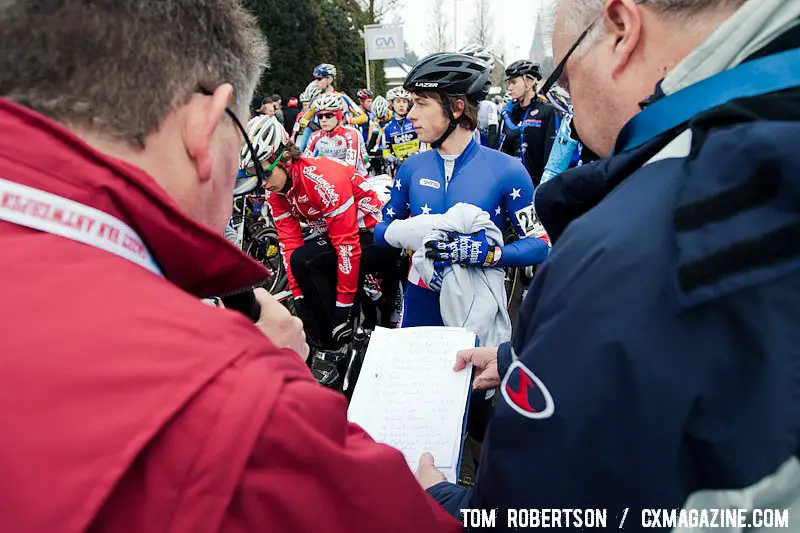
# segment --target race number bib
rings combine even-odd
[[[353,148],[348,148],[346,151],[345,159],[348,163],[352,163],[351,164],[356,162],[356,152]]]
[[[536,215],[534,205],[530,205],[516,212],[515,215],[521,229],[526,237],[538,238],[546,235],[546,231]]]

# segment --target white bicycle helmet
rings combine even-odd
[[[471,56],[483,62],[492,70],[494,66],[494,56],[488,49],[478,44],[471,44],[462,48],[458,53]]]
[[[300,102],[312,102],[321,95],[321,92],[317,86],[315,81],[311,81],[306,88],[300,95]]]
[[[400,86],[390,89],[387,93],[386,99],[389,101],[392,101],[398,98],[405,99],[410,101],[411,97],[411,93]]]
[[[327,93],[315,99],[315,105],[317,112],[321,112],[342,111],[344,108],[344,102],[341,96],[336,93]]]
[[[388,113],[389,105],[387,100],[383,96],[379,95],[373,99],[372,110],[377,118],[381,118],[385,117]]]
[[[284,128],[275,116],[259,116],[252,119],[248,124],[248,136],[262,165],[267,166],[264,162],[271,159],[282,151],[289,140],[289,137]],[[245,169],[252,168],[254,165],[251,152],[245,143],[240,154],[240,168]]]

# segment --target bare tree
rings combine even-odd
[[[360,0],[361,5],[363,6],[367,13],[371,22],[384,22],[385,17],[392,12],[396,12],[402,8],[405,4],[405,0]]]
[[[494,48],[493,34],[495,33],[494,22],[493,18],[490,12],[490,4],[489,0],[474,0],[474,15],[470,25],[472,30],[468,41],[473,44],[479,44],[485,48],[492,49]]]
[[[429,53],[441,52],[448,51],[451,46],[451,42],[449,28],[449,20],[445,13],[444,6],[446,0],[432,0],[429,5],[430,8],[428,13],[429,21],[427,39],[423,45]]]

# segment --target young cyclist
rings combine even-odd
[[[381,203],[372,189],[365,186],[363,178],[352,165],[336,159],[317,157],[308,158],[291,142],[282,126],[273,118],[262,117],[249,125],[249,136],[267,176],[264,188],[271,193],[268,199],[279,236],[281,249],[297,314],[304,321],[309,341],[324,349],[318,351],[312,364],[312,371],[319,382],[328,386],[335,386],[339,379],[337,365],[344,355],[337,349],[352,336],[351,312],[359,285],[359,277],[371,273],[384,280],[383,293],[389,296],[397,287],[397,277],[393,275],[398,253],[374,244],[373,229],[381,219]],[[249,174],[255,174],[255,164],[249,151],[243,148],[240,166]],[[321,238],[305,243],[300,222],[324,234]]]
[[[404,88],[412,93],[414,105],[408,117],[414,124],[420,140],[430,144],[431,150],[412,156],[398,169],[390,199],[384,209],[384,219],[375,229],[375,241],[387,246],[385,235],[393,224],[392,232],[402,231],[402,220],[419,215],[444,213],[457,204],[464,203],[480,207],[501,231],[510,223],[518,239],[511,244],[489,243],[484,233],[454,234],[445,240],[432,243],[431,253],[440,266],[454,263],[477,268],[519,267],[541,263],[548,256],[549,246],[537,237],[541,225],[537,224],[533,207],[533,185],[524,167],[518,160],[498,151],[482,146],[473,139],[473,132],[477,126],[477,104],[485,98],[490,86],[489,70],[483,62],[463,54],[439,53],[424,59],[414,67],[405,80]],[[424,284],[419,273],[413,267],[409,274],[403,309],[403,327],[443,325],[440,307],[440,291]],[[483,398],[472,398],[475,402],[470,410],[470,433],[478,440],[482,439],[490,404]]]
[[[365,176],[367,172],[365,162],[366,151],[363,139],[357,129],[344,123],[343,114],[344,103],[341,97],[335,93],[328,93],[319,97],[315,100],[316,116],[320,125],[320,129],[310,134],[308,143],[305,150],[305,156],[310,157],[324,156],[338,159],[356,167],[357,172]]]
[[[386,97],[392,108],[393,116],[383,130],[383,155],[386,162],[396,169],[410,156],[419,152],[421,148],[419,139],[413,123],[407,119],[411,98],[411,94],[402,87],[396,87],[389,90]]]
[[[374,120],[374,115],[372,112],[373,99],[374,97],[373,92],[365,88],[363,88],[358,91],[357,96],[361,109],[366,113],[368,120],[364,123],[358,126],[358,127],[362,134],[365,143],[367,143],[370,129],[370,125]]]
[[[384,174],[388,172],[382,153],[383,137],[383,132],[385,127],[391,119],[391,113],[389,109],[389,103],[382,95],[378,95],[373,101],[372,106],[372,119],[369,124],[369,130],[365,141],[367,153],[370,159],[370,167],[375,175]]]
[[[539,184],[559,128],[561,116],[560,112],[544,98],[539,98],[537,83],[542,78],[539,66],[527,60],[520,60],[511,64],[505,71],[508,91],[514,101],[507,105],[503,111],[502,124],[504,138],[501,150],[510,155],[519,157],[527,169],[535,187]]]
[[[496,149],[499,148],[500,135],[499,128],[499,111],[497,105],[492,101],[487,98],[481,101],[477,106],[478,114],[478,137],[481,145]],[[489,50],[477,44],[466,45],[459,53],[469,55],[485,63],[491,72],[494,67],[494,56]]]
[[[311,104],[321,93],[317,86],[315,81],[312,81],[300,95],[299,99],[302,105],[301,114],[304,115],[309,111]],[[303,150],[307,142],[308,137],[304,135],[305,131],[309,126],[313,129],[318,129],[311,126],[318,126],[316,122],[311,122],[306,126],[301,126],[301,121],[299,115],[293,127],[291,137],[292,141],[297,143]]]
[[[322,94],[335,93],[340,95],[343,99],[345,103],[344,115],[348,123],[355,126],[368,122],[368,117],[362,108],[358,105],[346,94],[342,92],[337,92],[333,86],[337,71],[336,67],[330,64],[323,63],[314,68],[313,74],[316,85]],[[305,127],[315,114],[316,110],[312,102],[310,108],[300,120],[302,127]]]

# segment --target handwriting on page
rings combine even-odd
[[[446,328],[411,328],[399,330],[386,330],[378,328],[373,334],[360,377],[349,410],[350,419],[361,426],[376,440],[390,445],[402,451],[411,469],[415,470],[420,455],[427,451],[434,455],[437,466],[446,467],[453,466],[457,462],[466,397],[469,390],[469,371],[455,373],[452,369],[457,351],[474,345],[474,336],[464,331]]]

